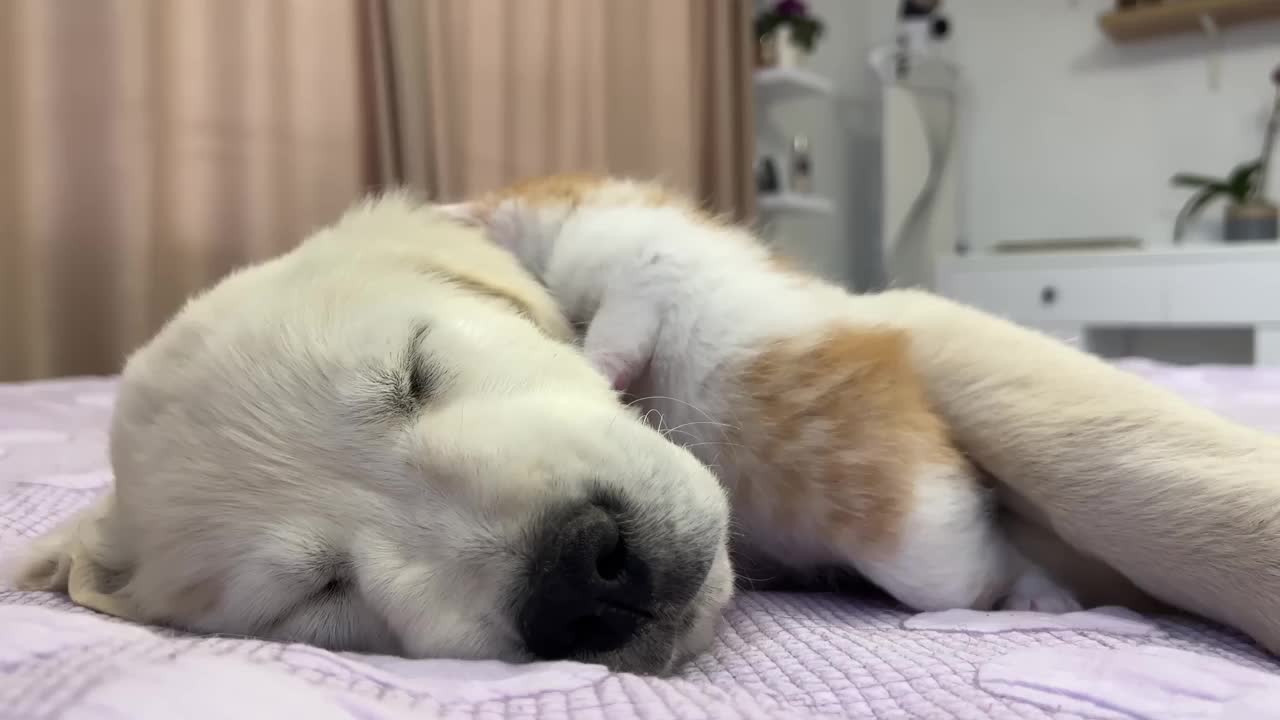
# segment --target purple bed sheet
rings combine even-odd
[[[512,666],[499,663],[404,659],[328,652],[318,648],[225,637],[197,637],[126,623],[75,607],[59,594],[18,592],[0,585],[0,718],[350,718],[734,718],[846,717],[895,718],[1280,718],[1280,664],[1233,632],[1185,617],[1144,617],[1115,608],[1055,616],[1028,613],[908,613],[880,599],[822,594],[746,593],[728,611],[713,650],[671,679],[609,673],[602,667],[565,662]],[[0,386],[0,566],[19,552],[24,544],[104,491],[112,480],[104,453],[114,387],[111,379],[76,379]],[[1280,369],[1207,367],[1176,368],[1128,360],[1124,366],[1239,421],[1280,432]]]

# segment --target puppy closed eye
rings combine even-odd
[[[423,353],[421,344],[431,329],[424,325],[420,325],[411,333],[410,340],[401,362],[400,371],[402,392],[398,401],[402,409],[409,413],[416,411],[432,399],[439,390],[444,378],[444,369],[439,363],[434,362]]]
[[[371,380],[376,384],[379,397],[372,406],[362,409],[367,421],[377,422],[400,420],[415,415],[438,394],[447,378],[445,368],[439,363],[434,361],[422,351],[422,344],[430,329],[423,324],[413,329],[404,348],[391,365],[379,368],[371,374]]]
[[[408,371],[407,389],[407,395],[406,399],[413,409],[420,408],[433,398],[439,388],[443,374],[439,365],[422,361],[414,363]]]

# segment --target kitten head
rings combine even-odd
[[[440,205],[441,212],[458,222],[485,227],[491,240],[513,252],[536,272],[542,267],[547,251],[567,221],[576,214],[594,209],[649,208],[675,209],[700,222],[713,222],[714,218],[700,210],[688,197],[657,182],[588,174],[563,174],[528,179],[470,201]]]

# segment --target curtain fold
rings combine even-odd
[[[380,180],[385,184],[408,184],[439,200],[456,200],[530,176],[567,171],[585,171],[661,178],[701,199],[708,208],[746,220],[754,214],[752,167],[755,134],[752,89],[751,2],[745,0],[407,0],[370,0],[371,15],[387,19],[379,56],[374,81],[393,105],[380,114],[401,120],[378,146],[387,157]]]
[[[702,199],[713,210],[747,218],[753,213],[750,2],[736,0],[0,0],[0,381],[119,371],[126,354],[146,340],[184,301],[234,268],[280,254],[372,188],[408,184],[432,198],[457,199],[533,175],[578,170],[662,177]]]
[[[186,298],[235,267],[280,253],[363,193],[370,181],[367,122],[359,82],[357,0],[0,0],[0,315],[0,380],[116,372],[128,351],[145,341]]]

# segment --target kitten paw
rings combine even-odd
[[[508,200],[500,203],[489,214],[487,226],[491,240],[502,246],[510,249],[514,248],[516,244],[526,233],[526,229],[523,224],[526,214],[518,201]]]
[[[1042,571],[1038,569],[1028,569],[1014,583],[1005,599],[1000,604],[1001,609],[1061,614],[1082,610],[1081,605],[1071,593]]]

